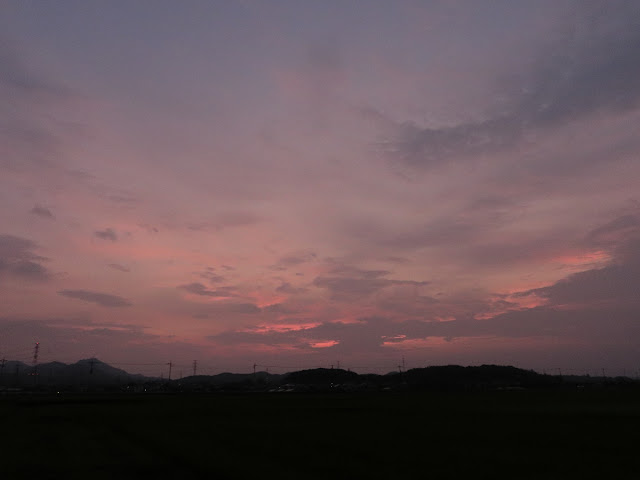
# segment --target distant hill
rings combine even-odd
[[[248,389],[248,390],[271,385],[276,385],[280,383],[284,375],[272,374],[265,372],[257,372],[254,374],[241,374],[226,372],[214,375],[203,375],[191,376],[172,381],[172,384],[179,385],[181,389],[191,390],[197,387],[205,387],[217,389],[231,390]]]
[[[316,385],[347,384],[359,382],[359,376],[357,373],[341,369],[335,369],[317,368],[313,369],[303,370],[289,373],[284,378],[285,383],[297,384]]]
[[[215,375],[200,375],[171,380],[132,374],[91,357],[72,364],[57,362],[42,363],[36,367],[17,361],[6,361],[0,373],[0,392],[10,389],[56,389],[87,390],[103,388],[141,392],[245,392],[378,391],[392,390],[413,391],[451,391],[544,388],[581,385],[640,386],[640,382],[629,378],[582,377],[578,376],[565,377],[545,375],[511,366],[489,365],[463,367],[458,365],[435,366],[411,369],[404,372],[391,372],[385,375],[361,374],[338,368],[319,368],[296,371],[284,374],[271,374],[267,372],[244,374],[226,372]]]
[[[73,364],[66,364],[59,362],[52,362],[40,364],[36,366],[26,364],[22,362],[6,361],[0,380],[0,386],[10,387],[59,386],[112,386],[130,383],[139,383],[156,379],[140,375],[130,374],[124,370],[113,367],[97,359],[93,358],[81,360]]]
[[[283,383],[323,389],[339,387],[344,390],[364,389],[443,390],[493,389],[500,388],[527,388],[557,385],[562,381],[558,378],[539,374],[535,372],[508,366],[486,365],[470,367],[454,365],[410,369],[405,372],[391,372],[385,375],[366,374],[360,375],[350,371],[339,369],[320,369],[305,370],[289,373],[283,379]]]
[[[550,386],[560,383],[560,378],[539,374],[530,370],[526,370],[510,366],[488,365],[463,367],[454,365],[410,369],[402,375],[402,381],[412,388],[421,389],[435,389],[440,390],[463,389],[510,388],[525,388]]]

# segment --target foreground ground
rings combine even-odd
[[[548,392],[504,391],[468,394],[263,394],[192,396],[125,395],[121,396],[30,396],[0,398],[2,479],[34,478],[45,479],[169,478],[182,479],[211,478],[492,478],[640,478],[640,465],[637,454],[640,443],[640,391],[552,391]]]

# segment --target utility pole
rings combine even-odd
[[[93,373],[93,369],[95,361],[93,358],[91,358],[89,364],[90,362],[90,367],[89,374],[92,375]]]
[[[256,371],[257,364],[255,364],[254,362],[253,367],[253,373],[255,377]]]
[[[172,366],[172,361],[171,361],[167,364],[169,367],[169,372],[168,379],[171,380]]]
[[[193,363],[193,375],[196,376],[197,366],[197,360],[194,360]]]
[[[6,359],[4,358],[2,358],[0,365],[0,377],[3,377],[3,375]]]

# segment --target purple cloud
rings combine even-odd
[[[22,279],[34,281],[46,281],[51,279],[51,274],[47,268],[42,265],[46,258],[32,252],[38,246],[32,241],[24,238],[11,235],[0,235],[0,279],[3,274]]]
[[[118,241],[118,237],[115,231],[111,228],[106,228],[108,229],[96,231],[94,232],[94,236],[103,240],[108,240],[114,242]]]
[[[92,303],[105,307],[127,307],[133,304],[125,298],[115,295],[85,290],[74,290],[66,289],[57,292],[59,295]]]
[[[55,217],[54,216],[51,211],[47,208],[39,205],[35,205],[30,211],[30,213],[34,214],[41,217],[46,218],[52,219]]]

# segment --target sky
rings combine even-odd
[[[401,366],[505,364],[548,372],[639,374],[640,355],[640,2],[632,0],[352,1],[25,1],[0,2],[0,356],[31,362],[35,342],[40,342],[38,362],[96,358],[132,371],[158,374],[170,361],[187,371],[196,359],[201,373],[248,372],[256,365],[274,372],[334,365],[360,372],[386,373]]]

